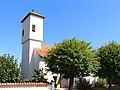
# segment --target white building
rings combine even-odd
[[[29,13],[25,16],[21,22],[22,24],[22,43],[21,41],[22,45],[22,71],[23,79],[31,79],[33,73],[35,69],[37,70],[41,68],[44,68],[45,71],[45,66],[43,57],[46,55],[47,51],[53,47],[53,46],[42,45],[41,43],[43,40],[43,22],[45,17],[34,12],[31,12]],[[48,77],[48,81],[51,81],[53,78],[51,73],[48,73],[46,77],[47,79]]]
[[[41,44],[41,43],[43,40],[43,22],[45,17],[34,12],[29,12],[23,19],[21,22],[22,24],[22,43],[21,41],[22,45],[22,78],[25,79],[31,79],[35,69],[37,70],[41,68],[44,68],[45,71],[44,55],[45,57],[48,51],[49,50],[55,46],[50,46]],[[68,87],[68,82],[69,80],[64,79],[60,78],[60,75],[58,75],[57,80],[58,87]],[[46,76],[47,79],[48,77],[48,82],[52,82],[50,81],[53,80],[53,74],[50,72],[48,72]]]

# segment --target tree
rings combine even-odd
[[[0,56],[0,82],[3,83],[19,82],[21,81],[21,77],[20,68],[19,68],[17,63],[17,59],[14,59],[14,56],[10,56],[8,53],[8,55],[6,54],[2,56]]]
[[[109,90],[110,90],[113,88],[111,87],[112,83],[112,77],[115,77],[120,76],[120,45],[118,44],[114,41],[111,42],[107,45],[103,46],[98,49],[98,53],[97,54],[99,58],[100,56],[100,65],[101,69],[99,69],[98,74],[101,78],[102,77],[108,78],[109,88]]]
[[[73,84],[74,77],[84,76],[88,75],[93,72],[97,72],[97,71],[99,67],[99,62],[96,60],[98,60],[95,54],[95,50],[92,49],[92,46],[89,45],[91,44],[84,41],[80,41],[75,38],[74,38],[72,39],[63,40],[62,42],[55,44],[55,48],[53,48],[50,50],[45,58],[46,58],[45,61],[47,65],[49,71],[52,71],[54,73],[59,73],[63,76],[62,77],[67,79],[70,78],[69,86],[69,90],[70,90],[70,87],[72,90]]]
[[[32,81],[35,82],[48,82],[46,81],[48,80],[43,77],[47,74],[43,73],[43,69],[38,69],[40,70],[34,70],[34,74],[32,76]]]

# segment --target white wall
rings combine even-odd
[[[30,15],[30,31],[29,38],[31,39],[40,40],[38,41],[43,41],[43,18],[41,18],[36,16]],[[34,28],[36,28],[35,32],[32,31],[32,25],[33,23],[36,27]]]
[[[31,15],[31,14],[23,21],[22,26],[22,30],[24,30],[24,36],[22,36],[22,71],[23,79],[31,79],[31,77],[34,71],[34,69],[38,69],[39,68],[38,64],[39,66],[40,58],[36,53],[35,55],[34,48],[41,48],[41,41],[43,41],[43,18],[35,16],[36,15]],[[33,23],[35,26],[35,32],[32,31],[32,27]]]
[[[53,79],[53,75],[57,75],[55,74],[50,73],[52,72],[47,72],[46,69],[46,65],[44,59],[45,58],[40,57],[40,56],[37,52],[35,48],[34,48],[32,52],[31,50],[32,54],[31,52],[32,56],[31,54],[31,60],[29,60],[29,67],[28,65],[29,69],[29,76],[28,74],[30,80],[32,78],[32,74],[33,74],[35,69],[38,70],[38,69],[42,69],[43,67],[43,72],[48,74],[44,77],[48,79],[48,82],[52,82],[50,81],[55,79]],[[30,57],[30,56],[29,55],[29,57]]]
[[[61,86],[62,88],[66,88],[69,87],[69,79],[62,78],[61,81]]]
[[[39,66],[40,58],[36,53],[34,50],[34,48],[37,48],[35,47],[39,48],[38,47],[41,48],[41,42],[30,40],[26,41],[24,44],[23,42],[22,49],[22,71],[23,79],[31,79],[31,77],[34,71],[34,69],[39,69]]]
[[[23,46],[22,44],[22,69],[21,70],[22,74],[22,78],[25,79],[27,78],[28,80],[29,72],[29,56],[28,58],[29,54],[29,41],[26,42],[26,44],[25,42]]]
[[[0,86],[0,90],[52,90],[46,87],[5,87],[1,88]]]
[[[34,49],[37,48],[41,48],[41,42],[32,40],[28,40],[30,41],[29,46],[29,79],[31,79],[31,77],[34,71],[34,69],[38,69],[39,67],[40,58],[36,53]]]
[[[33,60],[33,66],[31,66],[35,69],[42,69],[43,67],[43,72],[48,74],[44,77],[48,79],[48,82],[52,82],[50,81],[55,79],[53,79],[53,75],[57,75],[55,74],[50,73],[52,72],[47,72],[46,70],[47,68],[45,63],[44,58],[40,57],[40,56],[37,52],[35,48],[34,50],[34,54],[32,58],[33,58],[32,62]]]
[[[22,31],[24,28],[24,36],[22,36],[22,43],[23,43],[28,40],[30,39],[39,41],[43,41],[43,18],[32,15],[31,15],[27,17],[22,24]],[[35,26],[35,32],[32,31],[32,27],[33,23]]]
[[[22,35],[21,33],[22,39],[22,43],[23,43],[28,40],[29,36],[30,24],[30,17],[25,18],[27,19],[22,23],[22,30],[24,30],[24,36],[22,36]]]

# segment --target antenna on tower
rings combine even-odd
[[[32,9],[32,12],[34,12],[34,9]]]

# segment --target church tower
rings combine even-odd
[[[22,45],[22,75],[23,79],[31,79],[31,75],[33,72],[33,68],[32,70],[33,66],[32,63],[31,59],[32,61],[32,57],[34,49],[35,48],[41,48],[41,43],[43,40],[43,21],[45,17],[34,12],[29,12],[23,19],[21,22],[22,24],[22,43],[21,41]]]

